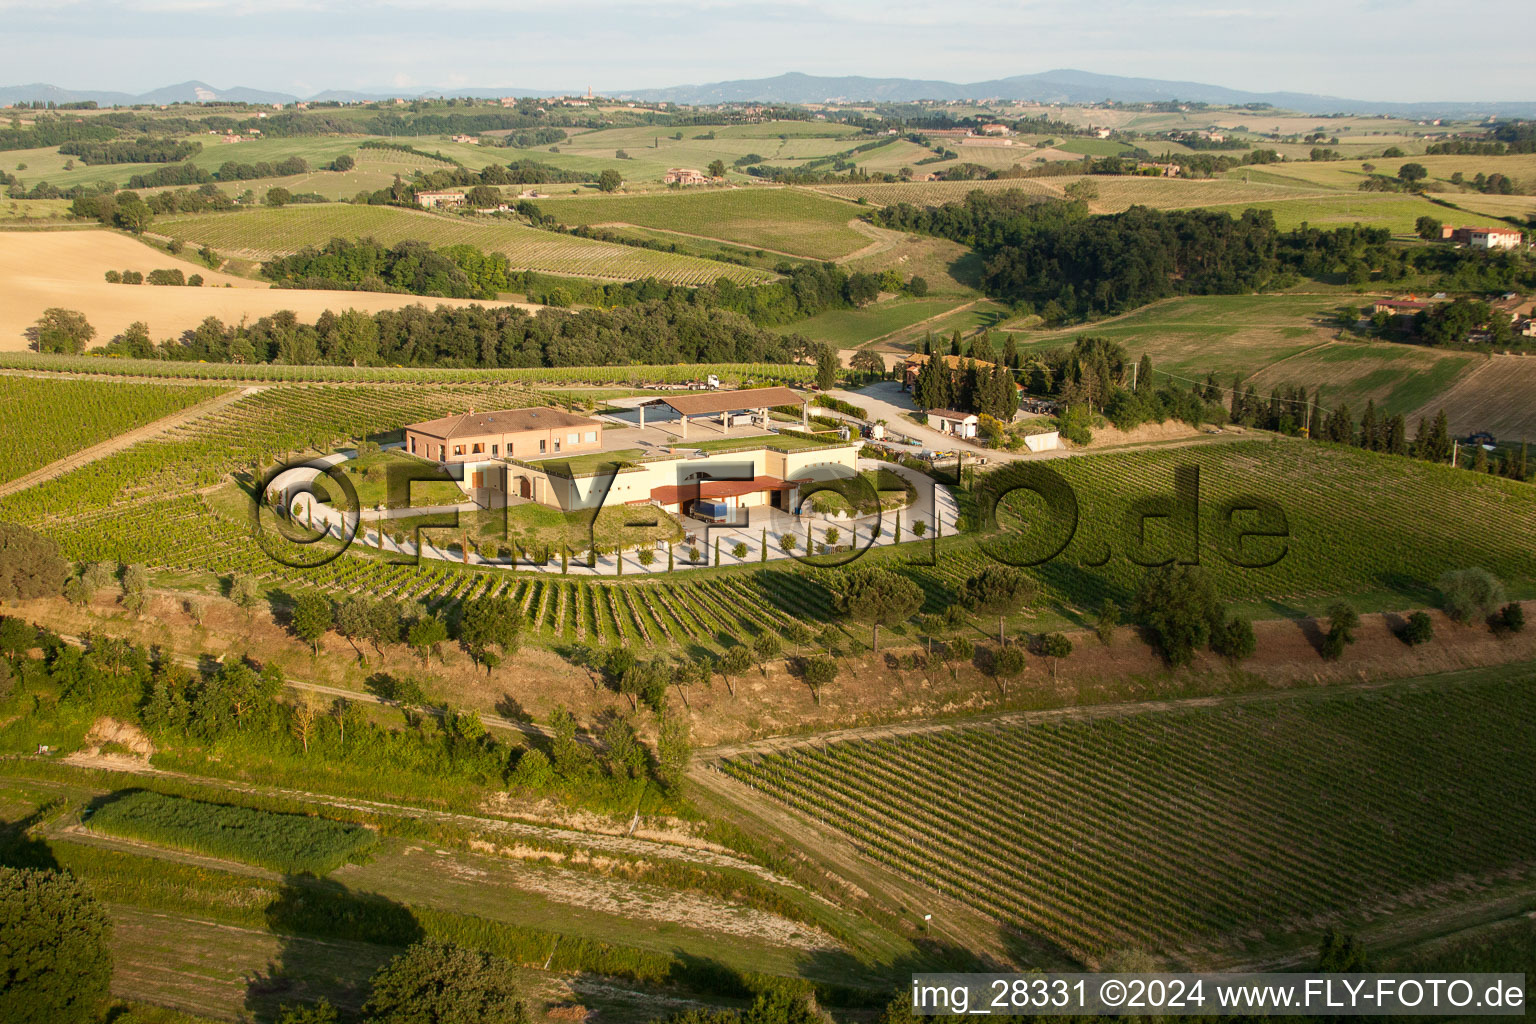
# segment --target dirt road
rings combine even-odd
[[[4,497],[62,475],[142,441],[184,425],[260,391],[262,387],[248,387],[226,391],[210,399],[68,455],[21,477],[0,484],[0,497]]]

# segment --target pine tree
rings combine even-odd
[[[1231,420],[1235,423],[1242,423],[1244,418],[1243,398],[1241,388],[1241,381],[1239,376],[1234,373],[1231,391]]]
[[[1399,413],[1390,420],[1386,428],[1382,444],[1382,449],[1390,454],[1402,456],[1408,454],[1406,427],[1404,416]]]
[[[1009,332],[1006,338],[1003,353],[1003,364],[1012,369],[1018,369],[1020,366],[1020,360],[1013,334]]]
[[[956,356],[960,356],[962,352],[961,332],[957,329],[953,331],[951,338],[950,354]]]
[[[1202,395],[1204,401],[1211,403],[1215,403],[1219,401],[1220,395],[1220,390],[1215,373],[1208,373],[1205,383]]]

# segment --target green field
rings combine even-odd
[[[723,278],[746,284],[770,277],[762,271],[697,258],[596,241],[535,229],[510,219],[462,218],[381,206],[325,205],[169,216],[155,220],[154,232],[201,245],[210,245],[223,254],[262,260],[324,243],[335,237],[354,238],[371,237],[386,245],[417,238],[438,247],[464,243],[505,254],[515,269],[618,280],[652,277],[687,285]]]
[[[1275,386],[1290,384],[1322,389],[1325,408],[1348,403],[1357,416],[1369,399],[1389,413],[1410,413],[1435,397],[1448,392],[1457,379],[1480,363],[1483,357],[1469,353],[1389,342],[1338,341],[1335,310],[1342,305],[1363,305],[1369,298],[1347,292],[1220,296],[1190,296],[1164,300],[1104,322],[1048,332],[1013,332],[1015,346],[1025,355],[1067,346],[1079,335],[1106,337],[1121,343],[1132,357],[1150,356],[1156,370],[1189,381],[1201,381],[1214,372],[1221,387],[1230,387],[1234,374],[1266,396]],[[1004,336],[998,332],[993,339],[1000,347]]]
[[[0,418],[0,482],[15,479],[71,453],[166,416],[221,393],[223,389],[209,386],[182,386],[93,381],[52,381],[18,377],[0,377],[0,407],[6,411]]]
[[[176,797],[143,790],[127,790],[98,803],[85,821],[93,830],[248,863],[290,875],[305,874],[324,875],[346,863],[365,858],[376,845],[376,836],[366,828],[306,815],[288,814]]]
[[[1018,930],[1026,947],[1094,964],[1115,950],[1137,948],[1185,965],[1208,965],[1285,947],[1313,948],[1325,923],[1351,927],[1390,906],[1427,907],[1482,893],[1505,882],[1530,882],[1529,850],[1536,839],[1536,748],[1527,735],[1536,697],[1522,670],[1481,670],[1367,691],[1306,693],[1199,708],[1150,706],[1145,710],[944,729],[899,738],[840,742],[730,759],[720,766],[740,780],[841,831],[871,857]]]
[[[825,342],[840,348],[854,348],[891,333],[943,314],[962,303],[954,299],[930,299],[899,298],[879,302],[861,309],[832,310],[777,328],[783,333],[799,334],[818,342]]]
[[[829,260],[844,256],[868,244],[869,239],[847,226],[855,213],[846,205],[803,190],[765,187],[727,190],[703,187],[693,191],[638,197],[619,196],[540,200],[540,209],[566,225],[632,225],[701,236],[811,259]]]

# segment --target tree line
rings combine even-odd
[[[1011,192],[991,193],[976,191],[962,201],[929,208],[898,203],[870,214],[872,222],[894,229],[942,236],[976,249],[984,259],[982,286],[988,294],[1031,309],[1050,320],[1118,313],[1174,295],[1243,293],[1341,273],[1348,283],[1367,283],[1375,272],[1386,280],[1400,280],[1412,271],[1443,271],[1451,281],[1466,275],[1484,283],[1524,280],[1535,271],[1517,257],[1441,248],[1410,250],[1394,245],[1387,229],[1349,226],[1328,230],[1306,227],[1281,233],[1269,211],[1247,210],[1237,217],[1211,210],[1160,211],[1138,206],[1118,214],[1090,217],[1082,201],[1058,201]]]
[[[179,140],[163,137],[146,136],[130,140],[71,140],[59,146],[58,152],[63,155],[79,156],[82,162],[88,165],[130,163],[170,163],[184,160],[201,152],[203,144],[195,140]]]
[[[610,310],[542,310],[535,316],[515,307],[426,308],[415,306],[369,314],[354,310],[322,313],[313,324],[300,323],[292,311],[283,311],[242,325],[227,325],[213,316],[179,337],[151,343],[146,329],[114,337],[104,348],[105,354],[182,361],[256,363],[470,367],[548,367],[668,363],[791,362],[796,352],[815,352],[815,346],[803,337],[783,335],[757,327],[738,313],[658,300]],[[70,351],[83,351],[82,340],[73,342]]]
[[[263,263],[261,273],[281,287],[342,289],[384,292],[399,292],[440,297],[493,299],[509,286],[510,265],[504,253],[487,253],[467,244],[433,250],[426,242],[409,240],[387,247],[369,238],[354,241],[337,238],[316,249],[312,247]]]
[[[173,185],[189,185],[213,182],[229,182],[296,175],[309,173],[310,168],[306,160],[295,155],[280,160],[249,163],[226,161],[213,173],[188,162],[158,169],[147,174],[131,175],[127,187],[134,189]]]

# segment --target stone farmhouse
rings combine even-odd
[[[454,191],[423,191],[416,193],[416,202],[424,209],[450,208],[462,207],[467,201],[465,193]]]
[[[710,184],[714,179],[697,169],[689,168],[669,168],[663,176],[663,182],[667,184],[689,185]]]

